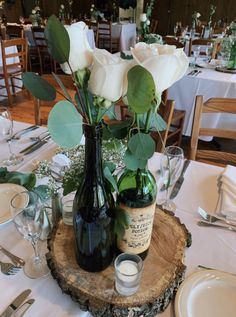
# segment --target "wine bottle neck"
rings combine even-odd
[[[85,142],[85,163],[84,170],[86,179],[87,178],[95,177],[98,179],[103,177],[102,168],[102,157],[101,153],[102,135],[102,127],[100,126],[91,126],[86,125],[84,126]]]

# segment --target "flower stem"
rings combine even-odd
[[[92,124],[93,122],[92,118],[91,111],[88,98],[88,94],[87,90],[84,90],[84,94],[86,103],[87,112],[89,124],[93,125]]]
[[[147,117],[146,118],[144,132],[147,133],[148,133],[150,124],[150,120],[152,112],[152,111],[150,108],[147,113]]]

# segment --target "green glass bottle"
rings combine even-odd
[[[231,69],[232,70],[236,69],[236,36],[233,40],[233,41],[230,52],[230,57],[227,65],[227,69]]]
[[[136,171],[125,170],[118,183],[119,193],[117,200],[120,207],[125,210],[129,214],[131,221],[129,228],[125,230],[123,238],[117,241],[117,247],[119,251],[137,254],[143,259],[147,256],[150,244],[155,210],[157,189],[155,179],[148,169],[141,170],[139,169]]]

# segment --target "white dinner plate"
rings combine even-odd
[[[227,317],[236,317],[236,276],[216,270],[202,270],[191,275],[183,282],[177,292],[175,300],[175,309],[176,317]]]
[[[7,183],[3,183],[5,184],[0,184],[0,225],[8,222],[11,221],[12,217],[10,207],[10,203],[12,198],[18,193],[25,191],[27,191],[25,187],[15,184]],[[27,204],[27,202],[24,203]]]

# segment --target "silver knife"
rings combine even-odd
[[[33,125],[31,126],[30,126],[24,129],[19,131],[12,135],[11,139],[17,139],[21,136],[38,128],[40,127],[37,125]]]
[[[171,199],[175,198],[177,195],[181,187],[184,180],[184,175],[189,164],[190,164],[190,160],[185,160],[183,168],[180,176],[174,186],[171,193],[170,198]]]
[[[35,142],[29,146],[20,151],[21,154],[29,154],[33,152],[45,144],[50,137],[50,135],[48,135],[46,136],[40,140]]]
[[[22,317],[35,301],[35,299],[30,299],[28,300],[21,305],[13,314],[12,317],[16,316],[18,317]]]
[[[11,316],[24,301],[29,295],[31,293],[31,289],[28,289],[24,291],[13,300],[5,310],[1,313],[0,317],[11,317]]]

